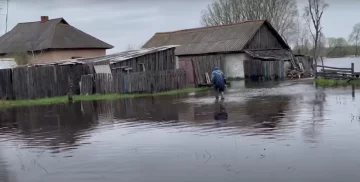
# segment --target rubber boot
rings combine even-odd
[[[223,92],[221,92],[221,100],[224,100],[225,99],[224,96]]]

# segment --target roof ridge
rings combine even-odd
[[[265,22],[268,20],[263,19],[260,19],[256,20],[249,20],[236,23],[226,24],[222,25],[218,25],[202,27],[186,29],[178,30],[174,31],[162,32],[158,32],[155,34],[168,34],[182,32],[192,31],[195,30],[208,29],[220,27],[224,27],[236,25],[247,23],[254,22],[261,22],[261,21]]]
[[[24,24],[35,23],[42,22],[40,21],[33,21],[29,22],[21,22],[17,24]],[[52,18],[54,19],[50,19],[47,21],[52,21],[61,19],[65,19],[63,18]]]

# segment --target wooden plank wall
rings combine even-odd
[[[274,32],[272,32],[268,26],[264,24],[265,25],[262,25],[258,31],[254,36],[249,42],[245,49],[264,49],[283,48],[287,48],[287,46],[282,44],[279,40],[275,35]]]
[[[69,91],[69,87],[71,81],[73,85],[72,92],[74,94],[80,94],[80,89],[79,82],[80,84],[81,75],[88,74],[89,70],[88,65],[66,65],[62,66],[58,65],[45,65],[47,66],[17,67],[12,70],[12,79],[14,94],[14,99],[31,99],[49,97],[59,96],[66,95]]]
[[[102,94],[114,93],[113,92],[113,78],[112,74],[104,73],[98,73],[96,74],[95,75],[95,93]]]
[[[179,58],[179,62],[183,60],[188,61],[186,60],[191,60],[193,65],[194,72],[194,76],[195,84],[198,85],[206,84],[206,80],[205,73],[208,73],[211,78],[211,76],[212,70],[213,72],[215,66],[219,67],[222,71],[224,68],[224,63],[225,59],[223,55],[221,54],[217,54],[219,55],[212,55],[192,56],[187,56]]]
[[[126,60],[116,63],[110,65],[111,69],[112,69],[112,73],[123,73],[122,69],[115,69],[123,66],[127,66],[132,68],[131,72],[143,72],[143,69],[141,63],[145,63],[145,71],[156,71],[171,70],[175,69],[176,60],[175,59],[175,51],[174,47],[173,49],[168,49],[166,50],[148,54],[134,58]]]
[[[95,93],[99,94],[114,93],[152,93],[186,88],[187,86],[186,72],[182,68],[177,70],[168,70],[156,72],[148,72],[124,73],[109,74],[103,73],[95,74]],[[81,84],[82,90],[84,90],[89,86],[85,84]],[[88,75],[83,75],[82,78],[88,77]]]
[[[257,80],[261,79],[270,80],[274,80],[281,79],[285,78],[286,71],[284,68],[284,61],[271,61],[251,60],[245,60],[244,63],[244,69],[245,77],[246,79]]]
[[[80,87],[80,94],[85,95],[90,95],[94,93],[94,78],[92,74],[88,74],[90,75],[85,75],[81,76]]]
[[[8,100],[13,99],[14,95],[13,94],[13,88],[12,81],[11,76],[12,78],[12,73],[11,69],[1,69],[0,72],[0,99],[4,100]]]

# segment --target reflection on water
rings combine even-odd
[[[225,101],[215,101],[212,91],[189,95],[168,96],[128,99],[112,101],[96,101],[77,102],[73,104],[15,108],[0,111],[0,181],[10,182],[37,181],[162,181],[285,181],[358,181],[360,175],[357,171],[360,164],[358,156],[360,149],[356,144],[359,138],[360,112],[356,100],[347,88],[315,88],[312,83],[291,82],[268,82],[265,86],[259,83],[234,82],[227,92]]]

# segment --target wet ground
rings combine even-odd
[[[59,105],[17,108],[0,111],[0,181],[9,182],[73,182],[78,181],[95,182],[99,181],[154,182],[236,182],[240,181],[253,182],[265,181],[272,182],[337,182],[341,181],[358,182],[360,178],[360,148],[358,144],[360,139],[360,98],[359,91],[352,92],[351,88],[316,88],[311,82],[301,81],[289,81],[287,82],[271,82],[264,84],[250,84],[243,82],[234,82],[226,94],[225,102],[216,102],[211,92],[173,96],[167,96],[119,100],[115,101],[80,102],[70,105]]]

